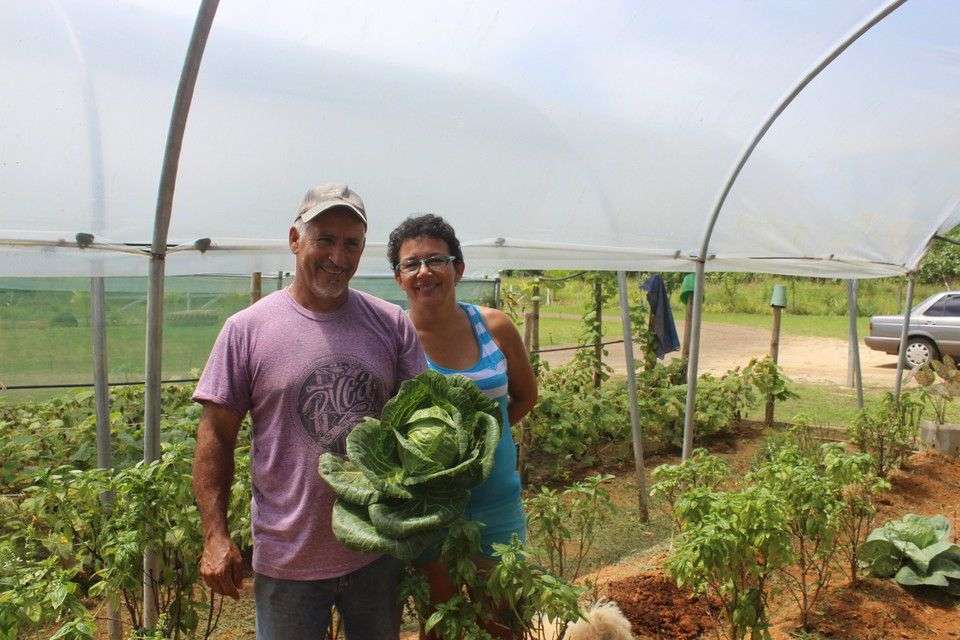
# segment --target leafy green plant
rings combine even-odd
[[[751,365],[748,365],[748,369],[742,372],[739,367],[725,373],[718,379],[719,394],[730,414],[731,420],[738,421],[750,410],[756,406],[760,398],[757,391],[759,387],[756,383],[756,377],[749,368],[755,361],[751,361]]]
[[[584,590],[573,585],[543,569],[515,537],[510,545],[495,544],[493,549],[499,561],[490,574],[486,584],[487,593],[493,602],[499,603],[511,613],[519,628],[518,637],[530,640],[562,640],[567,623],[582,619],[583,615],[578,601]]]
[[[941,588],[954,595],[960,595],[960,547],[950,541],[950,525],[948,520],[941,515],[929,517],[909,514],[900,519],[889,522],[871,532],[860,551],[860,558],[868,567],[872,576],[883,578],[891,578],[903,586],[926,586]]]
[[[934,283],[946,289],[954,289],[953,284],[960,275],[960,247],[951,242],[933,242],[921,261],[918,270],[918,277],[920,281]],[[947,236],[956,240],[960,235],[960,231],[956,227],[949,232]]]
[[[850,584],[854,585],[858,582],[860,549],[873,524],[877,511],[874,499],[878,494],[890,488],[890,483],[874,474],[872,456],[864,453],[848,453],[840,444],[828,444],[823,446],[822,464],[827,477],[840,493],[843,505],[839,515],[840,521],[839,556],[843,560]]]
[[[820,597],[830,584],[834,559],[838,550],[838,539],[841,531],[844,506],[842,493],[813,457],[808,455],[798,446],[784,446],[772,454],[769,460],[748,476],[748,481],[757,483],[777,494],[785,511],[786,526],[791,539],[793,562],[778,573],[782,582],[799,607],[801,623],[804,628],[810,628],[810,616]]]
[[[551,479],[565,478],[574,468],[589,466],[595,462],[595,449],[606,443],[625,440],[629,433],[627,397],[625,386],[620,380],[606,380],[598,390],[593,387],[591,370],[580,355],[576,357],[568,364],[552,368],[542,368],[539,377],[539,399],[536,407],[525,419],[532,437],[531,451],[537,463],[536,468],[538,475]]]
[[[578,602],[583,590],[544,569],[516,537],[508,544],[493,544],[496,564],[478,564],[480,549],[479,524],[459,519],[450,526],[442,544],[440,556],[446,567],[456,591],[451,598],[431,609],[426,581],[415,570],[408,573],[402,584],[402,595],[407,601],[410,611],[419,622],[422,635],[429,633],[442,640],[491,640],[494,634],[529,640],[560,640],[567,622],[579,619],[582,615]],[[544,624],[553,620],[555,625]]]
[[[25,636],[25,632],[40,625],[55,624],[62,625],[54,637],[72,640],[87,640],[93,638],[95,629],[92,612],[88,611],[82,600],[76,577],[79,568],[63,568],[59,557],[49,556],[40,560],[32,560],[17,552],[9,542],[0,542],[0,640],[14,640]]]
[[[33,611],[15,624],[34,632],[38,625],[57,624],[59,637],[84,637],[90,616],[99,616],[107,593],[116,596],[137,637],[209,636],[216,626],[216,599],[208,598],[199,586],[198,561],[202,546],[198,517],[189,485],[198,412],[186,386],[164,386],[162,421],[164,437],[161,460],[148,464],[139,461],[142,432],[142,388],[114,389],[111,394],[111,416],[117,465],[113,472],[96,468],[92,393],[82,393],[45,402],[0,407],[0,452],[15,454],[18,468],[4,466],[0,478],[8,494],[0,500],[0,546],[18,562],[0,562],[0,609],[11,607],[0,615],[0,636],[9,631],[10,611],[30,611],[16,603],[30,602],[44,605],[39,623]],[[237,450],[237,473],[229,514],[230,529],[241,550],[250,549],[249,437],[245,436]],[[153,577],[160,617],[157,629],[142,629],[143,552],[151,548],[161,560],[161,572]],[[61,605],[43,604],[46,594],[65,594]],[[102,500],[105,493],[113,497],[106,506]],[[249,434],[249,421],[244,422],[244,434]]]
[[[942,425],[946,423],[946,413],[949,406],[960,394],[960,371],[956,366],[954,359],[948,355],[944,355],[942,361],[933,360],[919,368],[909,371],[906,378],[914,378],[920,387],[921,398],[930,404],[937,424]]]
[[[886,477],[891,470],[898,467],[916,441],[919,418],[923,410],[923,402],[913,394],[903,393],[898,403],[894,395],[888,392],[876,407],[864,409],[855,422],[848,427],[848,435],[860,450],[872,455],[874,463],[874,470],[877,476]]]
[[[743,396],[738,396],[732,400],[729,390],[733,385],[731,377],[724,381],[710,374],[702,374],[698,380],[694,421],[695,425],[695,437],[700,440],[723,433],[732,425],[736,411],[744,411]],[[682,445],[687,391],[687,384],[678,384],[662,387],[652,387],[639,398],[640,410],[649,423],[656,425],[660,429],[663,439],[674,447]]]
[[[719,492],[704,488],[695,488],[684,495],[676,506],[683,527],[665,567],[679,584],[718,598],[723,603],[724,632],[729,640],[760,640],[769,638],[767,605],[772,577],[790,563],[792,555],[791,540],[788,530],[788,515],[780,497],[765,487],[754,486],[735,492]]]
[[[589,554],[598,532],[616,513],[617,509],[603,485],[614,477],[609,475],[594,475],[574,484],[561,492],[545,487],[525,501],[532,551],[538,561],[543,564],[550,573],[574,581],[579,577],[585,557]]]
[[[84,606],[64,607],[70,599],[99,598],[109,593],[117,593],[135,630],[144,630],[141,594],[144,577],[141,558],[148,548],[160,557],[161,572],[153,577],[157,599],[154,604],[162,616],[162,626],[155,630],[166,638],[195,632],[199,625],[201,612],[208,606],[199,584],[197,566],[202,547],[198,516],[190,491],[190,468],[192,441],[164,446],[164,453],[157,462],[139,464],[117,472],[98,469],[82,470],[60,467],[38,475],[17,508],[27,526],[5,536],[6,542],[33,572],[31,583],[17,582],[17,576],[4,575],[0,581],[15,583],[1,600],[32,600],[31,589],[59,594],[57,611],[64,628],[80,634],[89,615]],[[112,497],[111,508],[105,508],[100,500],[106,493]]]
[[[789,387],[790,382],[781,369],[769,355],[759,359],[754,359],[745,367],[744,374],[763,397],[770,397],[779,402],[798,397]]]
[[[650,495],[665,511],[673,524],[674,532],[679,531],[682,521],[676,509],[678,502],[683,495],[695,488],[716,490],[728,476],[730,471],[729,466],[721,457],[710,454],[706,449],[696,448],[687,460],[675,465],[664,464],[657,467],[651,473],[653,483],[650,488]]]
[[[401,559],[412,560],[438,538],[438,532],[464,514],[470,491],[489,476],[500,435],[499,410],[495,402],[485,397],[472,381],[460,376],[447,377],[429,370],[414,379],[403,382],[397,395],[385,404],[381,419],[367,418],[356,426],[346,438],[347,459],[328,453],[320,459],[320,474],[339,496],[333,509],[332,524],[334,534],[346,546],[370,553],[388,553]]]

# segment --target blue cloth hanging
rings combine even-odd
[[[651,329],[658,339],[656,350],[657,357],[661,359],[668,353],[675,351],[681,348],[670,304],[668,292],[662,278],[659,274],[655,274],[650,277],[639,287],[647,293],[647,299],[652,315]]]

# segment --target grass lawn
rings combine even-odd
[[[775,416],[778,422],[793,422],[798,415],[804,415],[816,426],[846,427],[856,419],[859,411],[855,389],[833,384],[793,383],[790,387],[800,396],[777,404]],[[868,408],[878,402],[884,394],[893,390],[888,388],[865,387],[864,392],[865,406]],[[960,422],[960,405],[950,404],[947,413],[947,422]],[[764,420],[764,407],[760,406],[747,417],[753,420]],[[924,418],[932,417],[926,412]]]
[[[839,316],[813,315],[792,315],[788,313],[783,313],[781,321],[781,331],[786,335],[826,337],[841,339],[847,339],[849,322],[847,317]],[[722,324],[728,324],[768,329],[772,326],[772,314],[727,313],[705,312],[703,316],[703,322]],[[869,318],[858,318],[858,336],[862,339],[868,332]]]
[[[11,384],[90,382],[92,374],[90,327],[50,327],[39,330],[15,326],[5,330],[0,337],[0,353],[5,354],[2,381]],[[165,376],[182,376],[193,369],[202,367],[221,326],[167,326],[164,330],[163,364]],[[110,374],[113,381],[142,380],[144,373],[145,331],[143,326],[109,326],[107,341]]]
[[[783,314],[781,327],[784,335],[825,337],[846,340],[848,331],[848,321],[846,317],[834,316],[797,315]],[[580,320],[564,317],[551,317],[557,312],[551,309],[540,319],[540,341],[542,346],[570,344],[579,342],[583,324]],[[769,330],[772,324],[771,314],[764,315],[741,313],[723,313],[710,312],[704,313],[703,321],[709,323],[737,325]],[[622,328],[618,309],[605,310],[604,333],[606,339],[622,339]],[[868,332],[869,319],[861,317],[858,321],[858,336],[862,339]],[[676,321],[681,322],[682,318],[675,316]]]

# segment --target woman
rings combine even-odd
[[[533,408],[537,397],[536,379],[520,336],[509,318],[499,310],[456,301],[456,285],[461,278],[465,267],[460,245],[451,226],[438,216],[428,214],[408,218],[390,233],[388,255],[398,284],[408,297],[410,316],[426,353],[429,367],[446,375],[460,374],[472,379],[486,395],[500,404],[502,431],[490,477],[472,492],[466,513],[467,518],[481,523],[481,550],[484,555],[477,564],[488,568],[493,565],[492,543],[509,543],[515,534],[523,541],[526,532],[516,454],[511,427]],[[431,598],[434,603],[444,602],[456,593],[443,564],[435,559],[422,562],[421,568],[430,583]],[[494,622],[486,630],[497,637],[512,638],[506,625]]]

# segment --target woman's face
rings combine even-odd
[[[411,306],[436,305],[455,299],[455,287],[465,268],[462,262],[450,262],[435,260],[436,264],[430,265],[415,261],[426,259],[450,256],[450,250],[445,240],[427,236],[420,236],[405,240],[401,245],[398,253],[400,269],[395,273],[396,282],[406,294]]]

